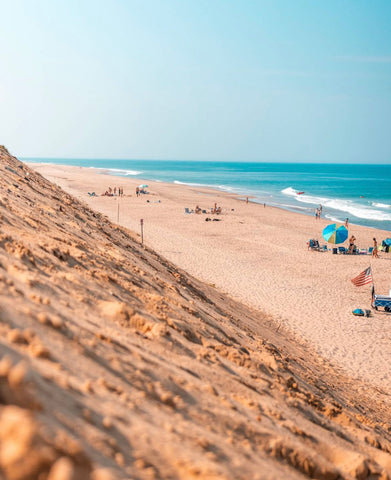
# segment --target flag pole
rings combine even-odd
[[[374,302],[375,292],[375,285],[373,271],[372,262],[372,258],[370,261],[370,265],[372,278],[372,282],[371,297],[371,307]]]

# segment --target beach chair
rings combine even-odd
[[[372,303],[372,307],[377,311],[379,307],[383,307],[385,312],[391,312],[391,296],[375,295],[373,297]]]
[[[313,250],[318,251],[320,250],[319,243],[317,240],[311,239],[307,242],[308,248],[308,250]]]
[[[368,250],[368,254],[372,254],[373,248],[374,247],[370,247]]]
[[[347,254],[347,252],[348,252],[346,248],[342,246],[341,246],[337,248],[339,249],[338,250],[339,254]]]

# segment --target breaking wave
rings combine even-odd
[[[371,205],[375,207],[382,208],[390,209],[391,207],[391,205],[378,202],[371,202]]]
[[[389,206],[385,204],[375,203],[371,203],[372,206],[362,205],[351,200],[339,199],[332,199],[332,198],[303,194],[299,195],[297,190],[291,187],[288,187],[280,192],[286,195],[295,197],[295,200],[302,203],[310,204],[317,206],[320,204],[327,208],[343,212],[347,215],[351,215],[358,218],[370,220],[391,221],[391,213],[380,210],[380,208],[388,208]],[[372,208],[373,205],[377,208]]]

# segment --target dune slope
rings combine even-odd
[[[294,344],[274,330],[269,318],[233,301],[209,285],[202,284],[150,250],[142,247],[133,233],[115,225],[39,175],[0,147],[0,477],[10,480],[112,478],[155,479],[247,479],[251,478],[388,479],[391,465],[390,399],[379,390],[367,390],[335,371],[306,348]]]

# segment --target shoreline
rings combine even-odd
[[[328,221],[324,219],[318,221],[306,215],[252,202],[248,204],[237,195],[205,188],[149,181],[151,194],[141,198],[134,195],[134,188],[141,180],[98,173],[87,167],[74,167],[31,163],[30,166],[93,208],[103,213],[116,223],[119,205],[120,216],[119,223],[139,235],[139,220],[143,218],[146,244],[190,274],[226,293],[234,299],[265,313],[290,336],[300,341],[308,342],[322,357],[341,368],[350,375],[390,391],[391,379],[386,360],[391,356],[389,316],[376,311],[371,318],[352,317],[353,308],[369,308],[370,286],[356,288],[349,282],[372,262],[377,293],[388,294],[389,278],[385,270],[391,254],[383,254],[381,259],[374,261],[368,256],[349,256],[307,251],[306,240],[317,237],[322,244],[321,232]],[[218,222],[205,222],[205,215],[184,214],[184,206],[193,208],[199,203],[202,208],[213,205],[213,200],[224,207]],[[350,224],[350,231],[359,239],[358,246],[369,247],[374,231],[381,241],[380,232],[387,236],[389,232]],[[104,185],[113,184],[115,179],[125,187],[125,197],[88,197],[87,191],[100,192]]]
[[[248,194],[246,189],[241,190],[237,187],[231,186],[232,187],[223,188],[218,185],[211,185],[187,182],[183,182],[175,180],[167,181],[163,180],[151,179],[140,177],[134,178],[133,174],[125,175],[116,174],[115,172],[121,172],[130,171],[137,175],[143,173],[135,170],[115,168],[87,166],[71,165],[42,162],[33,162],[25,161],[32,167],[35,165],[46,165],[56,167],[60,167],[83,168],[97,172],[103,175],[107,175],[115,179],[133,179],[137,182],[152,182],[163,183],[169,185],[177,185],[192,188],[210,189],[221,193],[232,194],[245,199],[247,197],[254,199],[253,202],[262,205],[265,203],[273,207],[286,211],[294,213],[298,213],[313,218],[316,205],[310,206],[310,203],[303,203],[309,207],[291,204],[277,203],[264,198],[262,201],[260,193],[258,198],[256,194],[252,191]],[[377,231],[388,231],[391,237],[391,227],[387,228],[365,224],[366,219],[362,217],[362,224],[350,220],[349,224],[367,228],[371,228]],[[338,220],[335,216],[334,212],[328,213],[325,211],[322,217],[327,219],[329,223],[339,223],[343,224],[345,220]],[[344,212],[340,214],[345,218],[350,216],[349,212]],[[272,198],[275,193],[269,191],[266,195]],[[231,191],[236,189],[237,191]],[[288,199],[283,200],[288,201]]]

